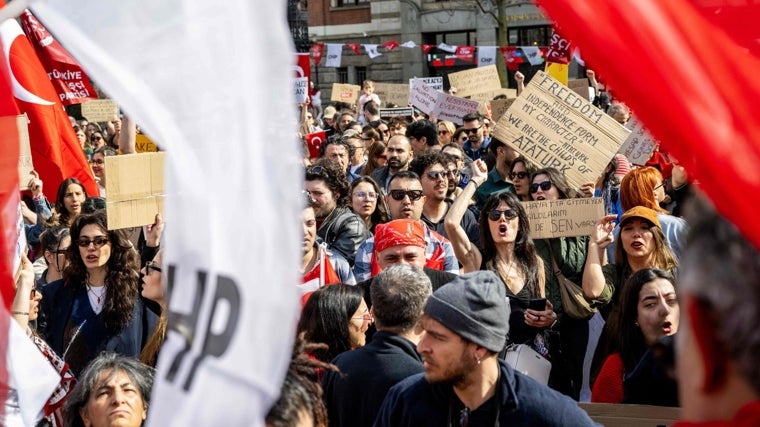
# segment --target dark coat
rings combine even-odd
[[[328,248],[340,254],[348,261],[352,268],[355,258],[356,252],[359,246],[369,237],[369,233],[363,220],[347,207],[343,206],[337,206],[324,221],[317,230],[317,234],[328,246]]]
[[[407,339],[389,332],[377,331],[370,343],[358,349],[342,353],[332,361],[340,369],[340,373],[329,371],[323,379],[324,398],[328,411],[330,427],[353,426],[372,426],[388,390],[401,380],[423,371],[422,361],[413,343]]]

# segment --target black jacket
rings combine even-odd
[[[328,245],[328,248],[340,254],[348,261],[350,266],[353,267],[357,248],[369,237],[369,233],[363,220],[347,207],[343,206],[337,206],[330,215],[326,218],[317,231],[317,235]]]

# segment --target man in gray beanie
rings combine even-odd
[[[416,348],[422,357],[425,372],[403,380],[389,390],[374,426],[527,426],[531,425],[552,426],[591,426],[596,425],[573,400],[513,370],[502,360],[497,359],[497,355],[504,348],[509,328],[508,322],[510,311],[504,285],[492,271],[477,271],[460,276],[434,292],[427,301],[421,323],[424,332]]]

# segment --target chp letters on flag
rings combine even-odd
[[[220,415],[228,426],[262,426],[265,414],[278,396],[292,352],[293,334],[298,314],[299,271],[293,268],[301,257],[299,224],[302,207],[303,176],[292,172],[301,159],[300,145],[296,137],[297,119],[291,96],[282,96],[292,89],[294,47],[289,33],[285,8],[265,7],[248,0],[229,0],[221,3],[202,0],[182,0],[182,14],[177,13],[176,4],[145,0],[50,0],[32,4],[35,14],[122,108],[166,149],[165,212],[166,221],[164,266],[169,282],[167,339],[160,352],[147,422],[147,426],[219,425]],[[217,139],[222,126],[230,146],[223,151],[208,142]],[[278,141],[277,151],[266,144],[250,144],[251,128],[263,141]],[[246,221],[238,221],[233,212],[246,212]],[[81,20],[83,9],[98,20]],[[252,185],[269,181],[278,185]],[[239,197],[242,188],[247,197]]]
[[[492,65],[496,64],[497,52],[496,54],[497,46],[482,46],[477,48],[478,58],[478,67]]]
[[[326,67],[330,67],[337,68],[341,66],[343,44],[327,43],[327,58],[325,64]]]

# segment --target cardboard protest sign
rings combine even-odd
[[[491,66],[479,67],[449,74],[448,75],[450,86],[457,88],[456,96],[467,97],[477,93],[494,91],[502,88],[497,70],[496,65],[489,65]]]
[[[589,83],[587,77],[582,79],[574,79],[568,80],[567,86],[572,90],[577,93],[582,97],[587,100],[592,101],[590,98]]]
[[[107,99],[99,99],[97,100],[87,101],[81,104],[81,113],[89,122],[108,122],[118,118],[118,106],[113,100]]]
[[[347,103],[352,105],[355,104],[358,99],[361,87],[357,85],[333,83],[332,89],[331,100],[341,102]]]
[[[379,108],[379,114],[382,119],[394,117],[413,117],[414,113],[414,109],[411,107],[403,107],[399,108]]]
[[[384,105],[393,104],[401,106],[407,105],[409,97],[409,84],[379,83],[375,83],[374,87],[375,87],[374,93],[378,95]]]
[[[414,77],[416,78],[409,79],[409,85],[411,86],[413,80],[415,79],[423,81],[426,84],[430,86],[437,91],[443,92],[443,77],[424,77],[418,78]]]
[[[564,173],[572,185],[578,189],[584,183],[595,182],[630,132],[612,118],[583,98],[540,70],[532,79],[524,91],[496,124],[493,135],[541,167],[554,167]]]
[[[148,152],[157,152],[158,148],[156,144],[146,135],[142,134],[136,134],[136,140],[135,149],[137,153]]]
[[[517,97],[516,89],[504,88],[500,88],[500,89],[482,92],[476,93],[469,96],[467,98],[483,103],[487,103],[493,100],[496,96],[501,95],[506,95],[508,99],[513,99]],[[458,92],[456,96],[461,96]]]
[[[470,100],[449,95],[435,90],[420,79],[413,79],[410,91],[410,101],[413,106],[425,113],[442,120],[447,120],[457,123],[462,123],[462,118],[467,114],[477,111],[478,105],[477,101]]]
[[[490,102],[491,108],[491,116],[494,121],[498,121],[507,110],[511,106],[515,99],[499,99],[497,100],[493,100]]]
[[[631,132],[620,148],[618,153],[626,156],[630,163],[641,166],[644,166],[651,156],[657,144],[657,142],[643,126],[640,122],[636,121],[630,126]]]
[[[523,202],[531,227],[531,238],[536,239],[542,239],[562,237],[592,235],[596,222],[605,215],[603,198],[574,198],[551,201],[541,201]]]
[[[106,175],[106,208],[109,230],[154,224],[156,212],[163,215],[164,193],[164,163],[165,153],[145,153],[111,156],[105,157]]]
[[[18,173],[20,190],[28,190],[28,184],[32,176],[31,173],[34,169],[31,151],[29,134],[28,129],[28,120],[27,115],[23,114],[18,116],[1,117],[0,120],[14,120],[16,128],[18,129],[19,144],[20,152],[19,150]]]

